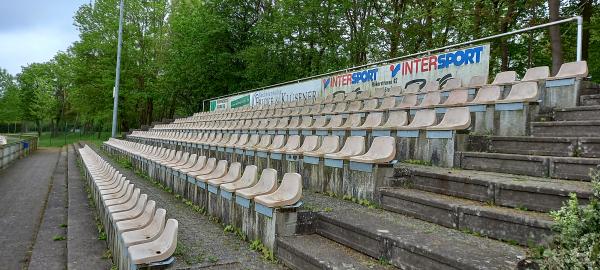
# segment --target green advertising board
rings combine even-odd
[[[245,95],[243,96],[238,98],[231,101],[230,102],[230,108],[236,108],[248,105],[250,104],[250,95]]]

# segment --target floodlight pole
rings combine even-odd
[[[113,107],[112,130],[112,138],[116,137],[117,129],[117,123],[118,103],[119,91],[120,69],[120,62],[122,42],[123,15],[124,5],[124,0],[120,0],[120,6],[119,25],[117,55],[116,72],[115,85],[113,91],[114,104]]]

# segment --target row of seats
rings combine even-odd
[[[498,73],[491,84],[486,84],[487,78],[480,76],[473,76],[467,85],[463,86],[462,81],[456,77],[445,82],[441,89],[438,81],[431,81],[422,87],[417,84],[411,84],[405,90],[396,85],[387,91],[383,88],[376,88],[373,92],[369,91],[334,94],[313,100],[303,100],[252,107],[245,107],[220,111],[198,113],[193,116],[176,120],[174,124],[220,120],[249,119],[288,116],[319,115],[338,113],[381,111],[399,109],[409,109],[482,104],[533,101],[537,100],[537,83],[546,81],[570,78],[581,78],[589,75],[586,61],[566,63],[562,65],[557,75],[553,77],[549,77],[549,68],[545,66],[528,69],[522,79],[518,81],[516,72],[510,71]],[[481,94],[477,91],[477,95],[473,100],[469,100],[469,90],[479,90],[484,89]],[[502,94],[503,86],[511,86],[511,91],[505,98]],[[157,129],[166,125],[157,125]]]
[[[278,172],[273,169],[263,169],[259,177],[257,165],[247,165],[243,170],[240,162],[230,162],[226,160],[218,160],[214,157],[200,156],[196,154],[143,144],[115,139],[111,139],[104,144],[113,149],[118,149],[121,153],[149,163],[144,167],[151,176],[171,188],[175,192],[197,203],[202,207],[207,208],[202,198],[203,194],[198,193],[204,191],[208,185],[221,188],[234,194],[270,208],[278,208],[295,204],[300,200],[302,193],[302,179],[298,173],[286,173],[280,181],[278,181]]]
[[[87,181],[92,191],[92,196],[98,209],[99,215],[105,229],[115,265],[122,269],[131,269],[161,267],[167,266],[173,263],[173,257],[177,244],[178,221],[174,219],[166,219],[166,210],[157,207],[155,201],[151,200],[137,188],[118,171],[87,145],[79,150],[80,156],[85,169]]]
[[[433,109],[423,109],[412,112],[404,110],[391,111],[387,113],[379,112],[344,114],[338,114],[329,116],[277,117],[267,119],[239,120],[204,122],[192,124],[175,124],[171,126],[160,128],[155,128],[149,132],[139,131],[134,131],[128,136],[135,137],[144,137],[148,138],[165,136],[167,131],[186,131],[178,138],[193,141],[210,141],[215,138],[199,137],[198,131],[231,131],[247,133],[260,132],[296,133],[302,133],[302,131],[361,131],[384,130],[459,130],[468,129],[472,120],[469,107],[451,107],[442,111]],[[443,114],[442,118],[438,122],[438,116]],[[187,133],[194,130],[196,134]],[[210,136],[206,132],[203,136]]]

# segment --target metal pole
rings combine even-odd
[[[581,16],[577,16],[577,43],[576,47],[577,51],[576,61],[582,61],[582,48],[583,28],[583,19]]]
[[[119,24],[118,41],[117,54],[116,73],[115,84],[113,93],[114,101],[113,111],[112,128],[112,138],[116,137],[117,127],[118,100],[119,94],[120,67],[120,61],[122,42],[122,34],[123,20],[124,0],[120,0],[120,7]]]

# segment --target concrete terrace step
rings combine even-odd
[[[461,158],[454,164],[463,169],[496,172],[508,172],[515,174],[539,177],[545,177],[586,181],[590,180],[589,174],[590,170],[600,165],[600,159],[594,158],[564,157],[560,157],[529,155],[495,153],[477,152],[457,152],[456,156]]]
[[[546,212],[559,209],[568,198],[570,193],[576,193],[581,203],[586,203],[591,195],[591,183],[587,182],[570,181],[510,174],[469,170],[454,169],[398,163],[395,167],[395,185],[402,185],[421,190],[488,203],[495,205],[515,208],[520,207],[527,208],[528,210]]]
[[[333,207],[334,210],[317,213],[316,230],[318,234],[375,258],[381,258],[402,269],[514,269],[516,264],[525,254],[521,247],[511,245],[487,238],[483,238],[387,211],[375,209],[371,209],[354,204],[359,208],[343,208]],[[331,205],[336,203],[330,202],[324,205]]]
[[[548,214],[487,205],[482,203],[414,189],[396,188],[382,188],[380,194],[380,202],[384,209],[413,217],[454,229],[472,231],[496,239],[514,241],[522,245],[548,243],[552,234],[551,228],[552,220]]]
[[[581,95],[580,98],[580,105],[585,106],[589,106],[600,105],[600,94],[594,94],[590,95]]]
[[[600,121],[594,120],[596,121],[589,120],[585,121],[562,121],[540,122],[531,122],[531,127],[532,135],[538,137],[597,137],[600,132]]]
[[[514,137],[494,136],[490,138],[490,151],[493,152],[511,154],[533,155],[554,156],[560,156],[569,157],[574,155],[577,148],[578,138],[560,137]]]
[[[557,109],[555,111],[554,119],[558,121],[573,121],[596,120],[600,120],[600,105],[595,106],[581,106],[569,108]]]
[[[370,257],[316,234],[301,235],[277,238],[277,254],[279,259],[287,266],[293,269],[303,270],[322,269],[390,269],[394,267],[380,265],[378,261]]]

